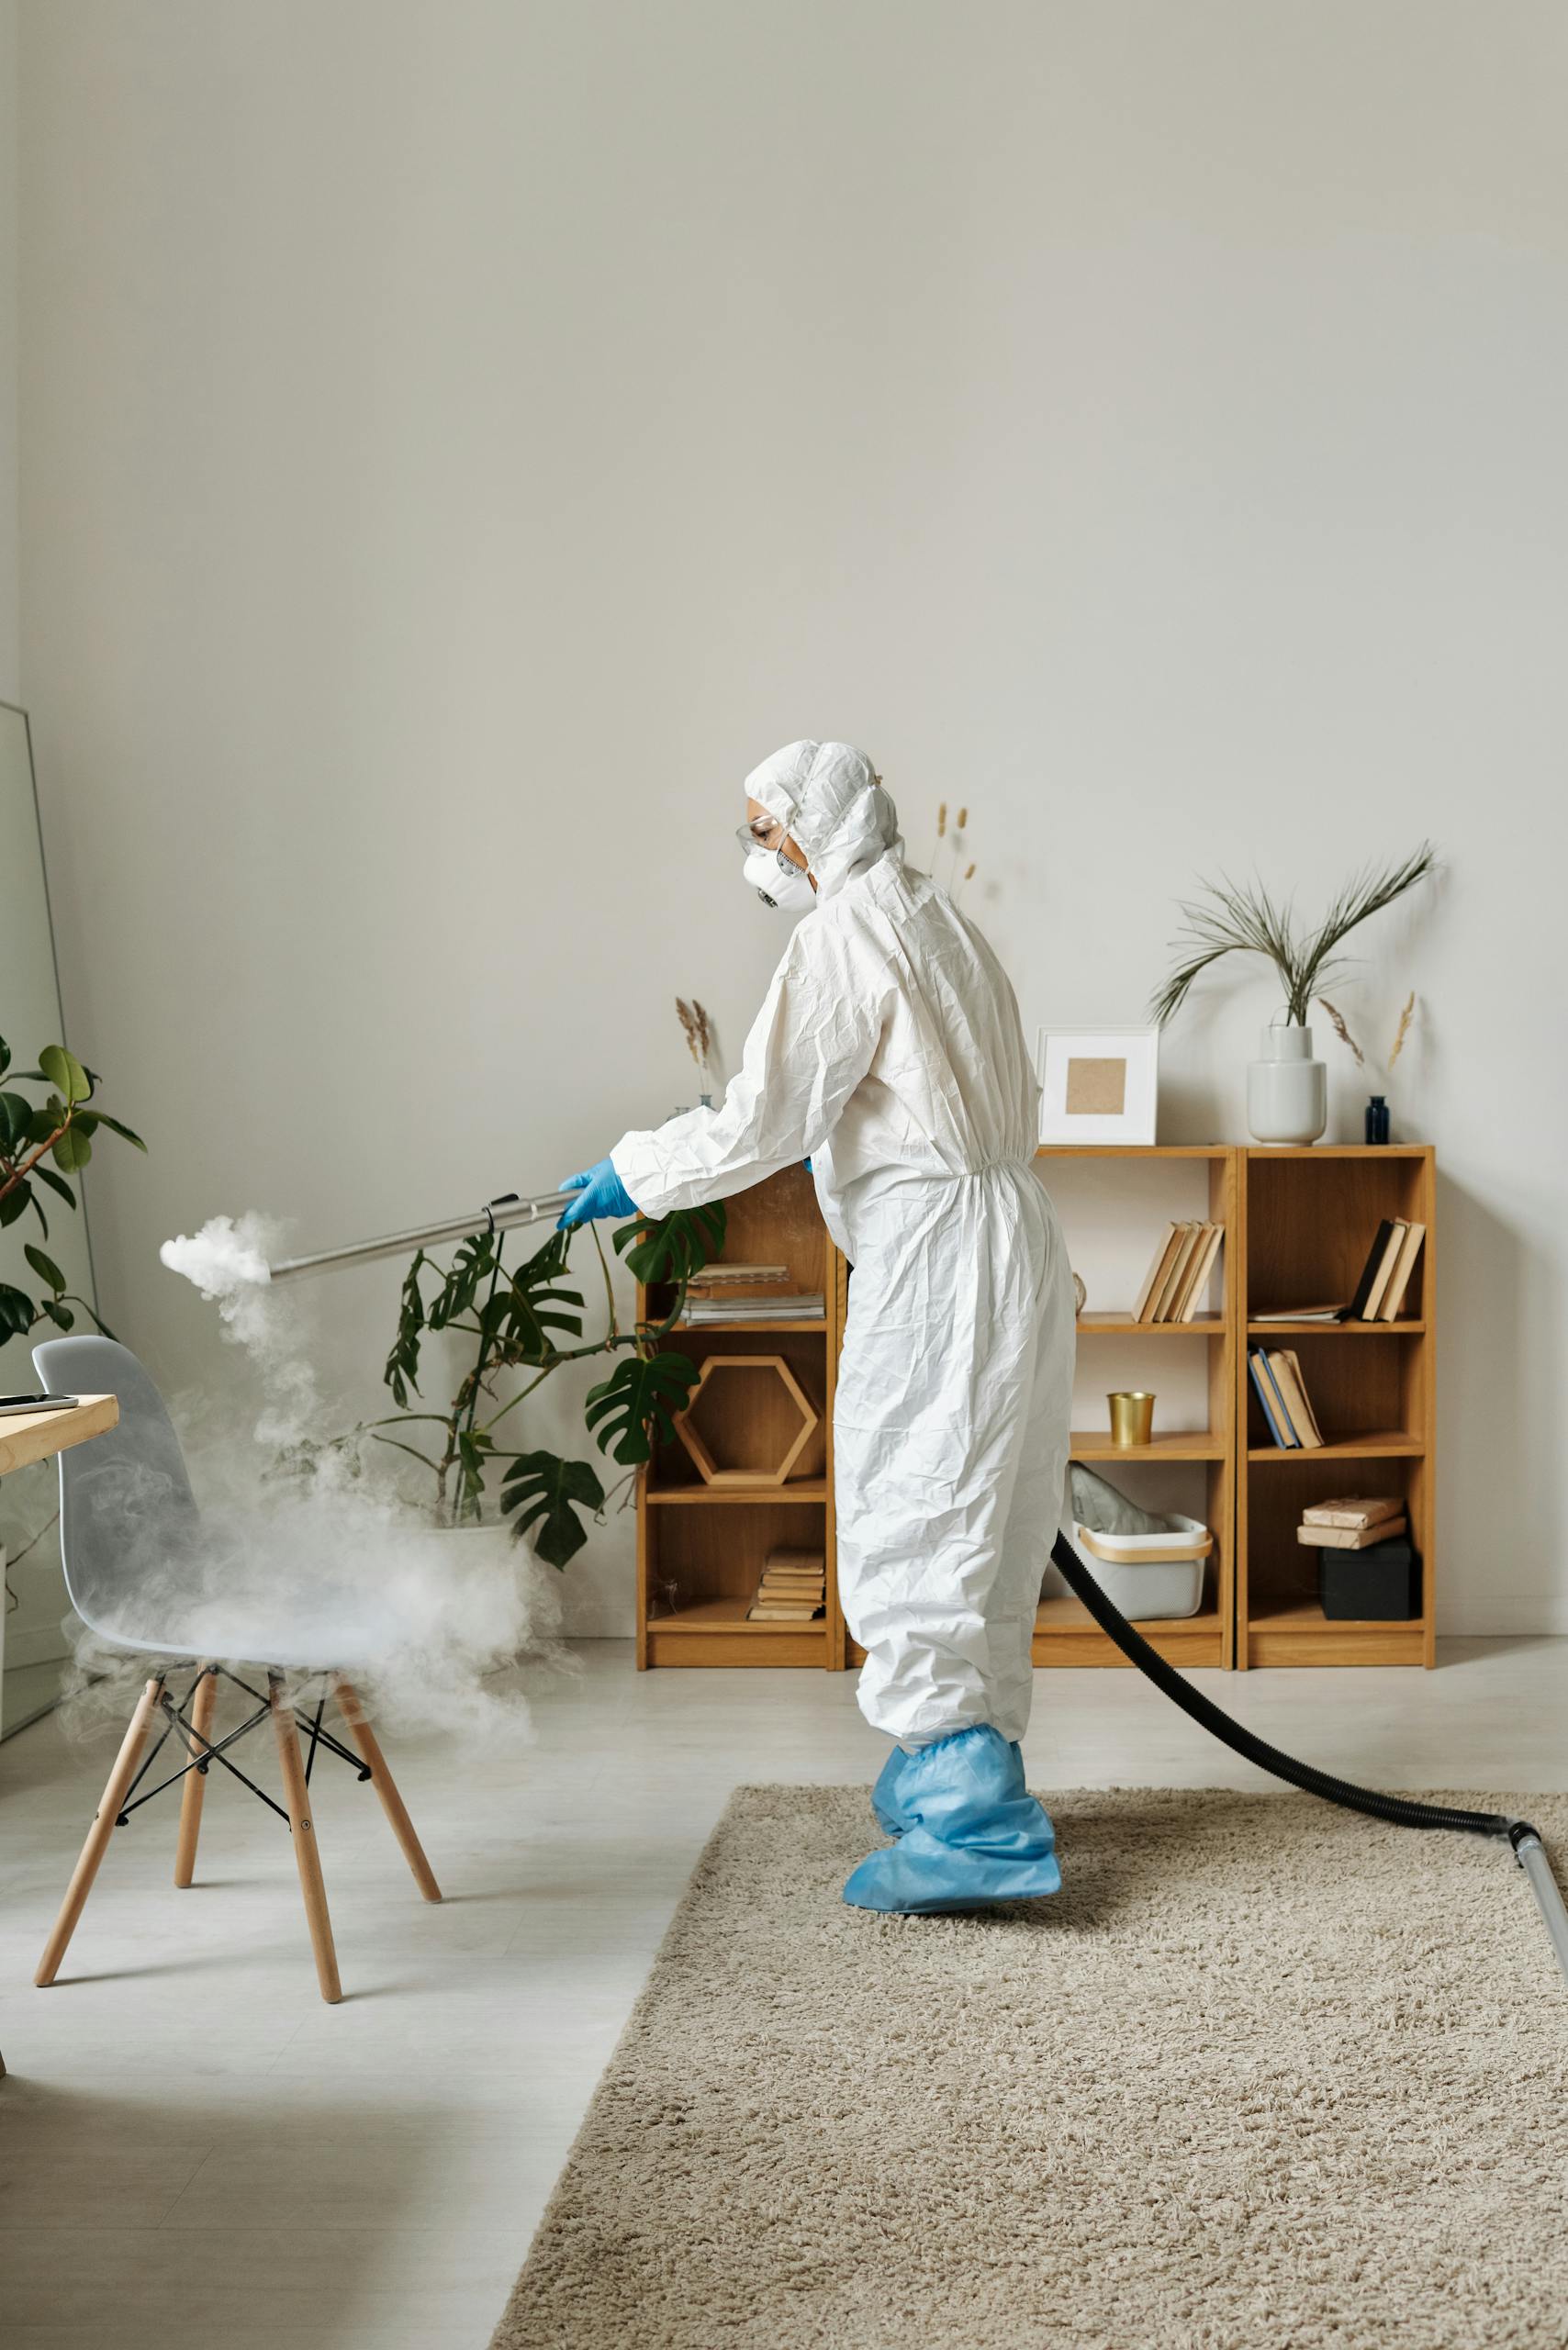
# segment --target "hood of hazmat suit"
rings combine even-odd
[[[745,778],[745,791],[780,821],[806,856],[822,901],[834,897],[854,873],[862,872],[890,849],[902,853],[896,809],[864,753],[846,744],[801,741],[775,754]]]
[[[793,929],[722,1102],[622,1136],[610,1156],[628,1193],[652,1217],[734,1193],[809,1157],[827,1227],[853,1267],[834,1417],[839,1586],[850,1631],[868,1654],[858,1698],[866,1717],[912,1751],[986,1724],[1015,1742],[1028,1717],[1034,1615],[1059,1515],[1075,1348],[1071,1279],[1053,1207],[1035,1171],[1038,1091],[1013,989],[988,942],[943,890],[906,863],[895,805],[865,754],[846,744],[800,741],[775,754],[746,778],[746,791],[783,822],[808,857],[819,898]]]

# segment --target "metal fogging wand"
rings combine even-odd
[[[526,1199],[511,1192],[488,1202],[476,1211],[436,1224],[357,1242],[331,1249],[281,1260],[269,1267],[271,1280],[276,1281],[346,1265],[409,1255],[417,1249],[451,1244],[485,1232],[490,1234],[549,1220],[552,1224],[578,1194],[569,1191],[555,1191]]]

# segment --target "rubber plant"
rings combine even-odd
[[[353,1432],[404,1451],[432,1475],[436,1516],[442,1523],[460,1525],[482,1518],[489,1480],[500,1471],[498,1507],[518,1539],[527,1535],[544,1561],[563,1570],[587,1539],[584,1513],[600,1514],[608,1498],[593,1461],[508,1445],[506,1421],[563,1364],[598,1355],[613,1365],[585,1398],[585,1418],[599,1449],[633,1474],[666,1440],[698,1376],[696,1365],[663,1342],[683,1312],[688,1282],[722,1248],[726,1210],[718,1203],[654,1220],[640,1217],[613,1233],[614,1249],[640,1282],[672,1284],[673,1303],[664,1319],[621,1326],[609,1265],[596,1227],[588,1226],[603,1276],[607,1324],[600,1335],[584,1341],[584,1296],[568,1280],[573,1231],[554,1231],[533,1254],[514,1267],[505,1262],[506,1233],[486,1233],[464,1241],[445,1265],[420,1249],[404,1277],[397,1331],[383,1376],[398,1411]],[[418,1409],[422,1345],[428,1333],[455,1333],[469,1342],[460,1378],[444,1409]]]
[[[37,1068],[14,1072],[10,1046],[0,1037],[0,1228],[8,1227],[31,1213],[43,1243],[50,1237],[44,1202],[49,1193],[74,1213],[79,1203],[71,1181],[91,1159],[95,1135],[103,1127],[145,1151],[141,1136],[95,1104],[100,1078],[60,1044],[47,1046],[39,1055]],[[0,1341],[24,1337],[45,1319],[65,1332],[73,1328],[77,1306],[108,1335],[92,1303],[69,1291],[65,1275],[44,1247],[27,1239],[22,1253],[38,1286],[27,1289],[0,1280]],[[41,1102],[21,1089],[48,1088]]]

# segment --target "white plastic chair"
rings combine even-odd
[[[336,1754],[372,1783],[424,1899],[436,1903],[442,1895],[347,1671],[372,1665],[396,1629],[364,1603],[323,1583],[308,1617],[280,1602],[269,1579],[246,1580],[243,1559],[236,1558],[214,1604],[212,1561],[175,1432],[152,1381],[129,1348],[99,1335],[49,1339],[32,1351],[41,1382],[50,1392],[117,1394],[120,1419],[114,1429],[59,1456],[62,1551],[71,1602],[84,1623],[106,1643],[159,1659],[138,1703],[35,1978],[41,1987],[53,1983],[116,1826],[169,1785],[183,1786],[174,1875],[176,1887],[192,1885],[207,1774],[214,1762],[231,1772],[289,1823],[321,1994],[333,2004],[342,1996],[308,1787],[319,1749]],[[277,1746],[286,1803],[281,1807],[230,1761],[227,1750],[270,1716]],[[241,1726],[214,1742],[209,1735],[219,1677],[245,1690],[258,1704]],[[282,1669],[323,1676],[307,1755]],[[134,1790],[171,1736],[186,1750],[183,1766],[133,1802]],[[265,1695],[217,1658],[263,1661],[268,1684]],[[322,1726],[329,1690],[335,1698],[357,1756]],[[168,1688],[183,1660],[196,1676],[179,1701]],[[142,1751],[159,1713],[166,1726],[145,1762]]]

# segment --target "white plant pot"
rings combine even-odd
[[[469,1523],[444,1529],[451,1536],[461,1539],[465,1546],[460,1558],[465,1572],[512,1572],[532,1560],[532,1547],[526,1541],[515,1542],[509,1524],[494,1522]]]
[[[1327,1123],[1327,1065],[1313,1058],[1311,1027],[1294,1024],[1271,1024],[1261,1031],[1260,1058],[1249,1064],[1247,1115],[1250,1134],[1260,1143],[1304,1146],[1321,1136]]]
[[[461,1576],[496,1582],[519,1590],[527,1613],[530,1644],[546,1644],[558,1636],[563,1577],[539,1559],[529,1538],[515,1539],[509,1523],[487,1521],[444,1529],[445,1539],[463,1547],[455,1553],[455,1570]]]

